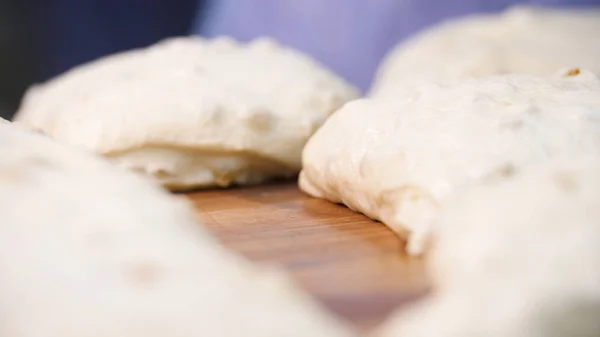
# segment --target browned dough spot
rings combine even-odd
[[[138,284],[147,285],[155,283],[158,277],[158,271],[155,265],[148,263],[138,263],[128,268],[127,273],[130,279],[134,282]]]
[[[567,73],[567,76],[571,76],[571,77],[579,75],[581,72],[579,68],[574,68],[570,69]]]
[[[505,164],[505,165],[499,168],[498,173],[500,176],[505,177],[510,177],[516,174],[517,171],[514,165],[510,164]]]
[[[565,192],[571,194],[575,193],[579,190],[580,184],[578,179],[573,172],[562,171],[555,174],[555,181],[558,187]]]

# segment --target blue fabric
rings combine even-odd
[[[363,89],[369,85],[375,69],[386,52],[398,42],[413,33],[442,19],[475,12],[485,12],[501,10],[512,4],[526,2],[550,5],[600,5],[600,0],[547,0],[529,1],[507,0],[28,0],[32,5],[31,32],[35,38],[37,61],[37,80],[44,80],[77,65],[108,54],[147,45],[169,36],[184,35],[191,32],[211,37],[222,35],[230,35],[244,41],[260,36],[271,36],[284,43],[309,54]]]
[[[600,0],[549,0],[529,1],[507,0],[212,0],[208,6],[207,14],[197,21],[193,31],[198,34],[210,37],[222,35],[230,35],[244,41],[260,36],[271,36],[283,43],[308,53],[362,89],[366,89],[370,83],[377,66],[385,54],[398,42],[419,30],[443,19],[476,12],[488,12],[501,10],[512,4],[521,3],[534,3],[548,5],[600,5]]]
[[[56,75],[72,67],[108,54],[147,45],[169,36],[188,34],[195,15],[198,0],[36,0],[31,7],[32,11],[31,26],[37,50],[37,81],[43,80]]]

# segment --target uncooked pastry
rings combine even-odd
[[[545,78],[528,75],[508,75],[485,78],[463,79],[440,84],[430,83],[406,88],[393,99],[373,98],[351,102],[336,112],[310,140],[303,153],[304,168],[300,175],[300,187],[310,195],[346,205],[386,224],[399,234],[409,239],[408,252],[412,254],[422,254],[436,212],[457,188],[494,172],[505,174],[517,168],[567,153],[600,153],[600,80],[592,73],[578,69],[564,69],[554,76]]]
[[[237,337],[244,336],[277,337],[350,336],[350,332],[298,290],[278,271],[250,266],[248,262],[228,252],[206,233],[195,220],[190,206],[131,173],[112,166],[93,156],[61,146],[47,138],[10,125],[0,124],[0,292],[0,336],[21,337],[189,337],[206,336]]]
[[[451,19],[429,28],[401,43],[386,56],[377,73],[370,95],[394,95],[403,85],[417,81],[444,80],[457,77],[482,76],[510,73],[520,73],[546,76],[563,67],[581,67],[600,74],[600,26],[600,8],[572,9],[554,9],[528,5],[519,5],[499,14],[481,14]]]
[[[567,336],[590,337],[600,336],[600,197],[600,159],[595,158],[568,157],[512,173],[510,178],[495,178],[469,190],[453,200],[441,214],[434,247],[429,258],[437,289],[431,296],[407,311],[398,311],[382,329],[381,337],[419,336],[424,337],[562,337]]]
[[[244,45],[227,38],[208,40],[197,37],[171,38],[148,48],[121,53],[76,68],[44,84],[32,87],[24,99],[15,120],[46,134],[60,142],[84,148],[103,155],[119,165],[153,177],[167,187],[175,190],[236,184],[255,184],[274,177],[294,175],[300,171],[301,151],[307,140],[331,113],[347,101],[357,97],[356,91],[342,80],[304,55],[265,39],[259,39]]]

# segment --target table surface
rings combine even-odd
[[[309,197],[300,192],[295,183],[281,183],[272,185],[203,191],[186,195],[193,201],[200,217],[212,232],[228,247],[254,261],[271,263],[280,265],[295,278],[300,285],[333,312],[361,330],[366,331],[378,324],[397,307],[414,300],[426,293],[428,289],[423,262],[418,259],[410,258],[402,253],[403,244],[393,233],[382,224],[371,220],[342,206]]]

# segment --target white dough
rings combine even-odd
[[[385,324],[380,337],[418,336],[423,337],[596,337],[600,334],[600,160],[597,155],[593,158],[569,157],[514,172],[509,178],[487,180],[454,199],[441,214],[434,247],[429,258],[437,290],[428,298],[408,310],[399,311]]]
[[[237,184],[255,184],[274,177],[286,177],[299,173],[302,149],[307,140],[334,110],[357,96],[356,90],[306,56],[266,39],[259,39],[247,44],[240,44],[228,38],[208,40],[197,37],[182,37],[167,40],[146,48],[113,55],[76,68],[44,84],[32,87],[28,92],[15,119],[30,127],[41,131],[60,142],[81,147],[103,155],[119,165],[153,177],[167,187],[176,190]]]
[[[537,77],[529,75],[511,75],[474,79],[463,79],[441,84],[430,83],[406,88],[394,99],[372,98],[351,102],[336,112],[310,140],[303,153],[303,168],[299,182],[301,189],[313,196],[344,204],[386,224],[399,234],[409,239],[408,253],[419,254],[423,252],[427,237],[438,210],[456,189],[493,173],[504,174],[522,166],[535,163],[568,153],[600,153],[600,80],[588,71],[576,69],[565,70],[552,77]]]
[[[553,9],[527,5],[519,5],[499,14],[481,14],[451,19],[443,22],[421,32],[401,43],[386,56],[379,69],[369,95],[395,95],[404,85],[420,81],[453,79],[457,77],[482,76],[511,73],[518,73],[538,75],[550,75],[557,69],[564,67],[581,67],[600,74],[600,8]]]
[[[346,328],[329,316],[277,271],[258,268],[225,250],[199,226],[189,204],[166,193],[129,172],[122,171],[90,155],[60,146],[47,138],[10,125],[0,125],[0,337],[188,337],[207,336],[232,337],[248,336],[265,337],[338,337],[351,335]]]

